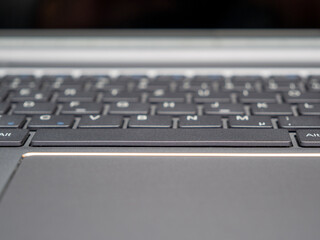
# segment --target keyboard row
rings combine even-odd
[[[171,102],[165,102],[156,104],[140,103],[133,103],[125,101],[121,101],[109,104],[95,103],[84,103],[76,101],[62,104],[50,103],[41,103],[30,101],[26,101],[18,104],[0,103],[0,114],[27,115],[37,115],[41,114],[60,115],[82,115],[107,113],[111,115],[126,115],[149,114],[152,112],[156,115],[169,115],[173,116],[186,115],[198,115],[200,111],[205,115],[217,115],[221,116],[242,115],[246,114],[268,116],[287,116],[294,115],[316,116],[320,116],[320,104],[307,103],[294,105],[286,104],[259,103],[247,105],[240,104],[224,103],[215,102],[215,103],[201,105]]]
[[[320,92],[303,92],[300,90],[291,90],[282,93],[260,92],[243,91],[239,93],[214,92],[207,89],[201,89],[193,93],[171,92],[160,89],[155,90],[149,93],[137,92],[130,92],[116,89],[101,93],[86,91],[80,91],[74,88],[68,88],[61,92],[30,90],[32,89],[21,89],[18,91],[11,92],[4,89],[0,89],[0,101],[5,102],[22,102],[26,101],[43,102],[60,102],[60,103],[73,101],[88,102],[92,102],[101,101],[107,103],[122,101],[135,102],[139,102],[143,101],[151,103],[156,103],[170,101],[182,103],[188,101],[196,103],[209,103],[214,102],[229,103],[233,101],[241,103],[255,103],[259,102],[274,103],[282,102],[291,103],[320,103]]]
[[[77,119],[76,125],[75,122],[76,118],[72,116],[42,115],[33,117],[28,119],[24,116],[14,115],[0,115],[0,128],[21,128],[27,125],[26,128],[33,130],[44,128],[64,129],[73,127],[80,128],[171,128],[175,127],[182,128],[248,128],[264,129],[281,128],[293,131],[300,129],[320,129],[320,116],[301,116],[297,117],[293,116],[283,116],[273,120],[267,116],[254,116],[240,115],[228,117],[223,119],[218,116],[208,116],[188,115],[177,118],[173,118],[169,116],[161,116],[139,115],[133,116],[126,118],[122,116],[102,115],[87,115]]]
[[[79,90],[83,89],[97,91],[101,91],[113,89],[129,89],[137,91],[152,91],[158,89],[166,90],[172,88],[178,91],[196,91],[200,89],[204,89],[224,91],[241,91],[245,90],[252,91],[265,91],[267,92],[297,90],[305,90],[313,92],[320,92],[320,76],[310,76],[303,80],[298,76],[272,76],[268,78],[264,78],[260,76],[234,76],[230,78],[215,75],[190,77],[182,76],[159,76],[152,78],[145,76],[122,76],[115,78],[108,76],[82,76],[78,78],[73,78],[70,76],[53,76],[44,76],[39,79],[32,76],[7,76],[0,80],[2,88],[15,89],[27,88],[31,89],[54,90],[63,90],[75,86]]]
[[[149,146],[192,147],[190,146],[225,147],[289,147],[293,146],[291,138],[288,131],[284,129],[65,129],[41,129],[36,131],[31,140],[31,146],[38,147],[80,147],[91,146],[131,146],[129,147]],[[29,136],[29,130],[25,129],[0,129],[0,146],[21,146],[25,143]],[[296,134],[298,144],[303,147],[320,147],[320,130],[298,130]]]

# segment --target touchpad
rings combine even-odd
[[[107,240],[218,240],[285,239],[289,240],[312,239],[320,239],[320,161],[315,158],[257,157],[190,157],[182,155],[178,157],[162,156],[42,156],[27,157],[23,160],[3,196],[0,206],[0,239],[9,240],[72,240]]]

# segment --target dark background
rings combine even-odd
[[[0,0],[0,28],[120,28],[255,28],[320,28],[320,0],[235,0],[225,1],[157,0],[111,0],[109,1],[97,0]]]

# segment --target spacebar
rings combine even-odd
[[[263,146],[286,147],[291,146],[291,142],[288,131],[283,129],[262,129],[258,130],[246,129],[41,129],[36,132],[31,144],[33,146],[218,146],[265,147]]]

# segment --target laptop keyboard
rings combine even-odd
[[[320,147],[320,76],[310,76],[304,79],[297,76],[274,76],[267,78],[259,76],[234,76],[228,79],[221,76],[197,76],[190,78],[182,76],[160,76],[153,78],[142,76],[120,76],[115,79],[108,76],[84,76],[77,78],[69,76],[50,76],[38,78],[31,76],[7,76],[0,80],[0,146],[22,146],[31,135],[30,146],[206,146],[257,147],[289,147],[293,145],[292,135],[301,147]]]

